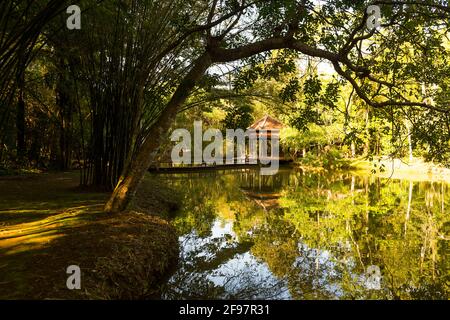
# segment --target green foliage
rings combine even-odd
[[[426,112],[418,117],[414,122],[412,133],[412,137],[415,143],[415,148],[423,151],[420,154],[428,161],[436,161],[444,164],[449,167],[450,163],[450,137],[448,129],[450,121],[447,115],[447,119],[443,119],[435,114],[436,113],[429,111],[431,112]],[[433,128],[433,130],[429,130],[429,128]]]
[[[283,102],[294,102],[298,99],[296,98],[299,88],[299,79],[295,77],[290,79],[285,87],[281,90],[280,94],[280,98],[281,98]]]
[[[281,90],[280,96],[285,97],[287,100],[294,99],[295,94],[299,89],[299,81],[295,77],[295,73],[297,69],[295,61],[295,55],[292,51],[286,50],[281,50],[273,54],[271,58],[263,61],[256,59],[251,60],[249,67],[237,70],[233,82],[233,87],[237,92],[253,87],[258,79],[280,81],[284,77],[288,75],[293,76],[292,78],[288,80],[288,84]]]
[[[281,131],[280,144],[284,152],[293,159],[300,162],[301,164],[313,167],[321,167],[329,169],[344,169],[349,167],[349,161],[344,158],[345,148],[342,148],[343,133],[339,130],[339,125],[322,126],[311,124],[302,132],[294,128],[285,128]]]
[[[322,87],[322,84],[320,80],[317,75],[312,75],[305,80],[303,88],[303,92],[305,97],[305,102],[306,106],[312,107],[316,105],[320,100],[319,95],[321,91]]]
[[[228,109],[224,120],[223,121],[223,129],[242,129],[245,131],[252,123],[254,119],[252,113],[253,113],[253,109],[251,105],[245,103],[239,104],[233,106]]]

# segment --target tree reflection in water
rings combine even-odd
[[[163,298],[210,299],[438,299],[448,299],[449,264],[448,259],[449,200],[447,196],[449,186],[445,183],[383,179],[372,176],[358,176],[343,172],[314,174],[286,168],[274,176],[260,176],[256,170],[231,170],[219,172],[205,172],[162,176],[185,196],[183,208],[172,221],[179,232],[182,251],[180,267],[165,286]],[[365,271],[375,265],[381,273],[380,289],[369,284],[369,276]]]

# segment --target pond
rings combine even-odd
[[[261,176],[257,170],[236,170],[206,171],[182,174],[161,174],[162,178],[183,196],[183,207],[171,221],[180,234],[181,260],[178,269],[164,287],[163,298],[168,299],[448,299],[449,286],[449,243],[450,209],[449,184],[438,182],[397,180],[345,172],[312,173],[288,167],[273,176]]]

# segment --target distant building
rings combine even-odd
[[[250,129],[256,130],[256,134],[258,138],[263,137],[267,138],[267,144],[269,153],[271,149],[271,138],[275,137],[280,135],[280,130],[286,126],[280,121],[268,115],[266,115],[255,122],[250,126],[246,129],[252,130]],[[173,167],[171,156],[171,151],[170,144],[168,144],[168,148],[164,149],[159,155],[156,160],[151,167],[156,168]],[[250,154],[249,146],[246,142],[246,148],[245,153],[240,159],[235,158],[236,164],[243,164],[248,163],[252,160],[254,160]],[[283,150],[282,150],[280,146],[279,154],[275,157],[279,161],[285,161]],[[267,154],[266,159],[274,159],[271,154]],[[256,161],[262,160],[257,156]],[[259,144],[258,146],[258,155],[259,153]],[[192,151],[189,148],[188,152]]]
[[[255,122],[250,126],[246,129],[251,129],[256,130],[257,137],[266,137],[270,146],[271,141],[270,140],[272,136],[279,138],[280,134],[280,130],[286,126],[283,123],[277,119],[268,115],[264,116]],[[284,154],[280,145],[279,156],[280,160],[284,158]]]
[[[258,136],[259,136],[263,135],[268,137],[269,138],[273,135],[279,135],[281,129],[285,127],[285,125],[280,121],[268,115],[265,115],[265,116],[255,122],[249,127],[246,129],[252,129],[256,130]]]

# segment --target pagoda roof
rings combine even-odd
[[[284,127],[284,124],[280,121],[268,115],[265,115],[264,117],[260,119],[255,122],[249,127],[246,129],[263,130],[278,130]]]

